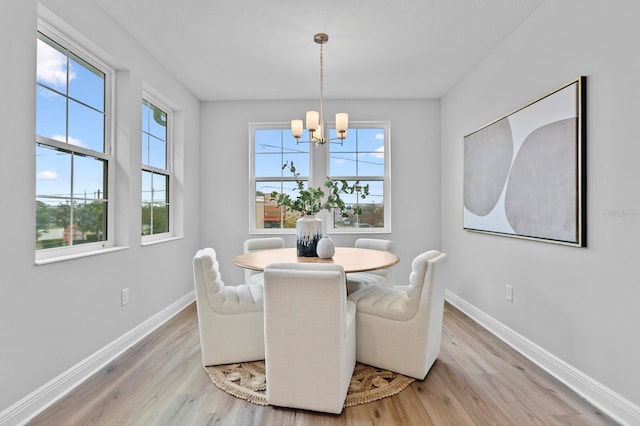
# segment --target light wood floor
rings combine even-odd
[[[445,310],[441,354],[425,380],[415,382],[398,395],[368,404],[347,408],[338,416],[291,409],[258,406],[228,395],[213,385],[201,365],[195,304],[190,306],[32,421],[32,425],[306,425],[609,425],[616,424],[585,401],[447,303]]]

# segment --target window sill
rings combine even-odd
[[[163,243],[179,240],[183,239],[185,237],[180,236],[178,237],[169,237],[161,239],[148,241],[142,241],[141,244],[142,247],[150,246]]]
[[[364,227],[360,228],[339,228],[326,231],[326,234],[330,235],[359,234],[391,234],[390,229],[380,228],[369,228]]]
[[[118,247],[113,247],[96,250],[85,252],[59,256],[43,259],[36,259],[35,264],[37,266],[45,265],[55,263],[77,259],[87,257],[109,253],[126,250],[130,247],[124,246],[120,246]]]
[[[249,235],[279,235],[296,234],[296,228],[266,228],[264,229],[253,229],[249,231]]]

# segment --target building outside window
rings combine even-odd
[[[279,207],[271,197],[273,191],[289,194],[292,198],[297,196],[295,179],[283,164],[294,162],[300,180],[307,186],[321,187],[328,177],[335,180],[346,180],[350,185],[359,180],[360,186],[369,185],[369,195],[363,200],[356,194],[340,194],[344,201],[353,206],[360,205],[363,214],[357,216],[351,213],[345,218],[337,212],[329,216],[325,228],[328,233],[349,233],[390,232],[389,173],[388,153],[389,149],[389,122],[377,122],[373,123],[351,123],[347,137],[342,145],[332,143],[317,147],[313,144],[302,143],[297,144],[287,123],[254,123],[250,125],[250,174],[250,233],[280,233],[295,232],[295,223],[298,216]],[[330,136],[335,138],[335,130],[330,128]]]
[[[36,245],[36,258],[46,258],[90,250],[111,245],[111,231],[110,178],[112,159],[112,147],[110,137],[110,92],[112,72],[107,66],[52,30],[46,31],[42,24],[37,37],[36,125],[36,225],[35,235]]]
[[[151,240],[150,236],[161,236],[166,237],[171,231],[171,204],[170,200],[171,176],[171,146],[170,129],[171,115],[168,109],[146,94],[142,104],[142,164],[141,225],[141,233],[144,240]]]

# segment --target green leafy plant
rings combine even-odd
[[[365,199],[369,194],[369,185],[361,186],[357,180],[352,186],[345,180],[332,180],[328,178],[324,185],[327,191],[327,195],[325,199],[325,193],[320,187],[314,188],[305,188],[304,182],[299,179],[300,174],[297,172],[293,162],[288,161],[282,167],[282,169],[288,168],[295,178],[298,195],[295,199],[288,194],[282,193],[275,191],[271,193],[271,199],[277,201],[278,207],[283,206],[289,211],[299,213],[303,215],[313,215],[324,209],[330,211],[334,209],[339,210],[342,217],[348,217],[351,212],[357,215],[363,214],[360,205],[353,206],[345,203],[339,194],[352,194],[356,193],[361,199]]]

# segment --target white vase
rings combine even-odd
[[[335,246],[331,238],[327,237],[328,236],[323,236],[320,240],[317,245],[316,251],[319,258],[327,259],[332,258],[335,253]]]
[[[296,221],[296,232],[297,256],[302,257],[316,257],[317,255],[316,251],[318,242],[322,236],[322,221],[314,216],[316,215],[305,215]]]

